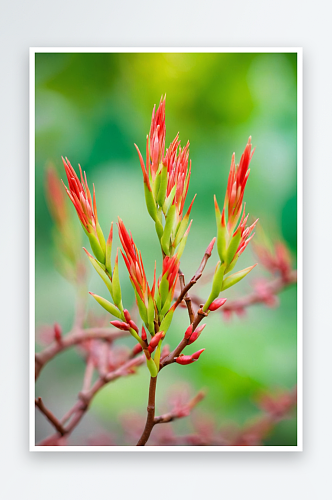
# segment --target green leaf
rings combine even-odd
[[[161,181],[160,167],[160,165],[156,174],[153,187],[153,191],[154,199],[157,201],[158,194]]]
[[[217,247],[220,260],[223,262],[226,260],[228,243],[228,234],[226,226],[227,225],[223,226],[221,222],[222,216],[218,205],[217,204],[216,197],[215,200],[215,211],[217,230]]]
[[[171,299],[170,295],[169,295],[165,303],[162,308],[160,313],[162,317],[163,316],[166,314],[170,307],[172,299]]]
[[[115,263],[113,271],[112,285],[113,291],[113,298],[114,302],[121,311],[123,310],[122,299],[121,288],[119,279],[118,266],[118,258],[116,257]]]
[[[157,203],[158,203],[160,207],[162,207],[165,201],[167,186],[168,179],[167,178],[167,167],[166,165],[162,165],[162,167],[160,175],[160,184],[158,193],[157,198]]]
[[[151,376],[153,378],[157,376],[158,372],[158,370],[154,361],[151,357],[150,359],[147,359],[147,366],[150,372]]]
[[[176,192],[176,184],[175,184],[172,189],[170,193],[166,199],[163,206],[163,210],[164,214],[167,214],[173,202]]]
[[[230,273],[228,272],[232,271],[236,264],[239,257],[237,256],[239,255],[235,255],[233,259],[230,264],[226,267],[225,274]]]
[[[214,300],[218,297],[220,293],[223,288],[223,280],[226,264],[224,263],[219,265],[214,274],[211,292],[209,296],[209,297],[204,305],[203,310],[206,311],[213,300]]]
[[[111,241],[107,240],[105,250],[105,265],[107,270],[110,274],[112,277],[111,253],[112,255],[112,239],[111,237]],[[113,230],[113,223],[112,221],[111,228],[111,233]]]
[[[219,224],[217,227],[217,246],[219,257],[222,262],[226,261],[227,257],[228,235],[227,228]]]
[[[163,319],[160,325],[160,331],[164,331],[166,333],[169,328],[171,324],[174,312],[175,311],[170,311]]]
[[[100,243],[97,237],[92,233],[87,233],[92,251],[99,262],[103,264],[105,263],[105,255],[100,245]]]
[[[163,234],[160,241],[161,241],[161,245],[163,250],[166,255],[169,255],[170,253],[169,251],[170,239],[174,224],[175,220],[176,210],[176,206],[172,205],[169,210],[166,217],[166,222]]]
[[[176,232],[175,239],[173,244],[174,248],[176,248],[180,242],[184,235],[188,225],[189,220],[189,216],[185,216],[180,223]]]
[[[223,284],[223,280],[225,269],[225,264],[220,264],[214,275],[212,286],[212,292],[210,292],[216,296],[214,298],[218,297],[218,296],[221,291]]]
[[[157,347],[155,351],[154,358],[154,362],[156,366],[158,372],[159,370],[160,360],[161,352],[161,348],[162,340],[160,340]]]
[[[153,220],[156,221],[157,215],[157,211],[154,199],[152,192],[148,189],[147,185],[144,182],[144,187],[146,204],[148,212]]]
[[[159,291],[156,287],[155,296],[155,301],[157,308],[157,309],[160,313],[161,309],[161,299],[159,293]]]
[[[102,297],[95,294],[90,293],[97,302],[107,311],[114,316],[118,318],[124,320],[123,315],[119,310],[117,307],[107,300]]]
[[[101,248],[104,254],[106,253],[106,244],[105,240],[101,227],[99,223],[97,223],[96,228],[99,241]]]
[[[190,223],[182,239],[177,252],[178,259],[180,259],[182,255],[185,248],[188,237],[189,232],[191,224],[192,223]]]
[[[222,288],[221,292],[222,291],[234,285],[244,278],[244,277],[248,275],[249,273],[257,264],[254,264],[256,265],[244,269],[236,273],[235,273],[224,279]]]
[[[155,225],[156,231],[159,239],[160,241],[163,235],[163,231],[164,231],[162,224],[159,220],[158,218],[155,222]]]
[[[113,295],[112,284],[106,272],[105,271],[105,267],[101,264],[89,254],[87,254],[90,261],[97,272],[104,282],[108,289],[111,295],[112,297]]]
[[[240,230],[236,232],[235,232],[230,242],[228,247],[225,262],[226,260],[227,265],[230,264],[234,257],[240,243],[241,239],[241,232]]]
[[[169,284],[165,274],[161,280],[159,287],[159,293],[161,300],[161,309],[167,299],[169,292]]]
[[[140,317],[146,325],[148,321],[147,311],[146,307],[144,303],[138,294],[135,288],[134,289],[137,305],[139,310]]]
[[[154,311],[155,313],[154,306],[154,301],[151,295],[150,294],[148,301],[148,307],[147,316],[148,324],[148,328],[151,334],[155,333],[154,332]]]

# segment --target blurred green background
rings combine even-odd
[[[188,280],[196,270],[206,247],[216,232],[213,201],[214,194],[222,205],[233,150],[238,162],[250,135],[255,149],[245,196],[247,211],[254,217],[259,217],[264,230],[273,238],[282,238],[291,249],[296,267],[296,189],[297,161],[296,54],[240,53],[212,54],[160,54],[38,53],[36,60],[36,326],[59,322],[66,333],[70,328],[74,317],[75,290],[55,269],[51,232],[53,223],[48,211],[44,192],[46,164],[53,162],[61,177],[65,177],[60,156],[67,156],[74,167],[79,163],[86,172],[89,184],[95,183],[99,219],[105,235],[109,232],[110,224],[120,215],[142,253],[148,279],[152,279],[154,258],[160,269],[161,259],[153,224],[145,209],[142,175],[133,142],[145,153],[145,136],[149,130],[153,105],[166,93],[166,146],[179,131],[183,146],[189,139],[192,173],[186,206],[198,192],[191,214],[194,220],[181,266]],[[253,401],[258,391],[277,388],[290,389],[296,384],[296,286],[280,293],[280,306],[274,309],[258,306],[251,307],[244,318],[235,317],[226,323],[219,314],[210,315],[207,329],[189,352],[205,347],[206,351],[197,364],[185,367],[174,365],[160,374],[157,402],[161,407],[171,388],[189,382],[193,393],[202,388],[208,388],[207,398],[200,404],[197,414],[209,414],[217,426],[231,422],[242,423],[259,413]],[[148,383],[148,371],[143,366],[137,375],[110,384],[94,400],[91,409],[71,438],[71,444],[83,444],[99,431],[119,434],[121,416],[125,412],[145,413]],[[70,350],[50,362],[41,373],[36,392],[59,417],[73,404],[81,387],[84,363],[76,351]],[[296,445],[296,417],[278,425],[265,444]],[[251,292],[251,282],[266,273],[259,265],[245,280],[223,294],[230,299]],[[168,343],[173,347],[178,343],[188,322],[186,312],[182,309],[167,335]],[[121,259],[120,270],[125,306],[129,308],[135,299]],[[36,415],[36,442],[50,433],[51,429],[43,416]],[[106,289],[94,272],[89,273],[89,289],[106,297]],[[237,266],[237,270],[257,262],[249,245]],[[173,425],[180,432],[190,429],[190,422],[184,420]],[[98,306],[89,295],[88,307],[98,314]],[[213,270],[218,258],[213,255],[206,269]],[[208,296],[209,286],[199,289],[201,297]],[[121,342],[133,346],[134,342],[129,339]],[[73,207],[69,206],[70,213],[76,217]],[[37,339],[37,350],[42,348]],[[118,235],[114,244],[119,245]]]

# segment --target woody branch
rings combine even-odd
[[[278,294],[291,285],[297,283],[297,270],[292,270],[288,275],[286,280],[281,276],[276,278],[270,282],[265,283],[265,294],[260,291],[255,291],[245,296],[227,302],[220,311],[221,313],[232,312],[244,309],[253,305],[265,303],[266,299],[266,296],[274,296]],[[191,298],[192,302],[199,306],[200,306],[201,302],[201,298],[194,294]]]
[[[91,327],[93,328],[79,329],[76,328],[70,331],[67,335],[63,336],[58,340],[56,340],[50,345],[35,355],[35,379],[37,380],[43,367],[58,354],[69,348],[80,344],[88,340],[103,340],[109,342],[111,342],[119,338],[130,335],[127,331],[124,331],[113,329],[106,327]]]
[[[195,274],[186,286],[185,284],[184,275],[179,269],[178,273],[181,287],[181,293],[171,308],[175,309],[181,302],[185,298],[190,319],[190,320],[193,325],[193,330],[197,327],[199,323],[207,314],[202,311],[197,312],[196,316],[194,316],[191,305],[191,300],[188,294],[188,292],[197,282],[202,275],[207,262],[210,257],[215,239],[214,239],[208,247],[198,268]],[[145,445],[150,435],[155,424],[155,401],[157,377],[151,377],[150,381],[148,401],[147,412],[147,420],[142,435],[137,444],[137,446],[141,446]],[[168,364],[172,363],[175,359],[182,351],[189,341],[184,338],[175,350],[167,357],[162,360],[160,364],[160,370]]]
[[[39,443],[40,446],[46,445],[61,436],[68,436],[78,424],[89,407],[95,395],[107,384],[123,376],[131,374],[135,368],[143,364],[145,359],[144,355],[142,355],[128,361],[115,370],[104,375],[100,375],[96,382],[90,387],[92,376],[91,366],[88,361],[85,373],[82,390],[78,395],[78,400],[70,410],[65,415],[60,422],[48,409],[47,410],[40,397],[36,401],[36,405],[47,418],[57,431],[55,435],[50,436]]]

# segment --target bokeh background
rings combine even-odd
[[[70,330],[75,308],[75,288],[55,269],[52,222],[45,199],[45,175],[47,163],[52,162],[64,179],[61,156],[67,156],[75,168],[79,162],[86,173],[90,184],[95,183],[99,221],[106,235],[112,222],[121,217],[141,250],[148,277],[152,278],[154,259],[161,265],[160,252],[153,224],[145,210],[142,177],[134,142],[144,151],[153,106],[166,92],[166,144],[170,143],[179,130],[183,145],[189,140],[192,175],[186,205],[198,193],[192,212],[193,222],[181,266],[188,280],[195,271],[207,245],[215,234],[213,194],[222,204],[233,150],[239,160],[249,136],[256,147],[245,197],[247,209],[253,217],[259,217],[265,232],[273,239],[283,239],[291,250],[296,268],[296,241],[297,107],[296,54],[241,53],[211,54],[158,54],[38,53],[36,60],[36,324],[38,333],[43,325],[59,322],[65,332]],[[295,386],[297,370],[296,290],[294,286],[280,293],[280,305],[275,309],[253,306],[243,318],[234,317],[226,323],[220,314],[210,315],[206,329],[193,350],[205,347],[206,351],[197,364],[185,367],[175,365],[161,373],[156,404],[163,409],[167,408],[167,400],[172,391],[189,387],[192,395],[202,388],[208,389],[207,396],[196,411],[196,418],[209,418],[219,426],[233,422],[241,425],[258,413],[254,398],[261,390],[290,389]],[[142,366],[137,374],[108,385],[94,400],[90,410],[70,439],[70,444],[88,444],[89,438],[104,432],[119,438],[122,434],[121,422],[125,415],[145,414],[148,383],[148,371]],[[59,417],[72,406],[81,387],[85,363],[76,351],[68,350],[45,366],[37,383],[36,393]],[[266,441],[266,445],[296,445],[296,420],[295,416],[279,424]],[[224,294],[229,299],[250,293],[252,281],[267,274],[258,265],[248,278]],[[178,343],[187,325],[187,314],[183,309],[167,334],[168,343],[173,346]],[[129,308],[135,298],[122,260],[120,273],[125,305]],[[52,430],[45,418],[36,413],[36,441],[46,437]],[[107,297],[103,282],[89,270],[88,289]],[[238,263],[237,270],[257,262],[249,246]],[[184,420],[173,423],[177,433],[192,431],[192,421]],[[86,302],[93,313],[99,314],[98,304],[91,298]],[[213,269],[217,260],[216,254],[209,261],[207,271]],[[37,332],[36,349],[42,349],[42,339]],[[210,288],[202,286],[199,292],[204,298]],[[129,339],[118,341],[132,347],[133,341]],[[82,245],[88,246],[82,234]],[[69,206],[75,221],[74,208]],[[120,245],[116,234],[115,245]]]

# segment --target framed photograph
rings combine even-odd
[[[298,48],[210,48],[206,49],[30,48],[30,451],[302,451],[302,50]]]

